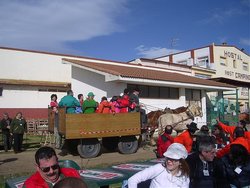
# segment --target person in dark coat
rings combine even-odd
[[[226,155],[222,158],[223,163],[224,163],[227,175],[228,181],[230,182],[231,186],[232,187],[236,187],[238,188],[250,186],[250,156],[248,153],[248,152],[245,147],[240,144],[232,144],[230,148],[230,153]]]
[[[10,134],[10,125],[12,120],[9,116],[8,113],[4,112],[6,113],[3,113],[3,119],[1,121],[0,125],[1,125],[3,140],[4,148],[5,152],[9,152],[7,151],[11,149],[12,140]]]
[[[222,161],[219,159],[215,158],[216,154],[215,144],[214,144],[212,139],[209,140],[205,139],[207,140],[202,140],[199,144],[199,151],[195,152],[188,156],[186,160],[189,165],[190,171],[190,183],[189,187],[192,188],[228,188],[230,187],[226,177],[226,172],[223,165]]]
[[[21,112],[19,112],[15,115],[17,116],[12,120],[10,127],[10,134],[13,135],[14,143],[14,152],[17,153],[21,152],[22,150],[23,137],[24,133],[27,133],[27,123],[23,116]]]
[[[141,92],[139,88],[134,88],[133,92],[130,94],[129,99],[131,106],[130,104],[129,112],[140,112],[141,122],[141,127],[144,129],[146,129],[148,121],[147,117],[146,112],[142,107],[142,105],[140,103],[139,99],[139,95]]]

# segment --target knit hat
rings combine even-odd
[[[168,158],[179,160],[180,159],[186,159],[188,155],[186,148],[181,144],[179,143],[174,143],[170,145],[167,150],[163,155]]]
[[[93,92],[89,92],[87,96],[95,96]]]

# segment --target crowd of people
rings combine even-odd
[[[237,188],[250,186],[250,132],[247,130],[245,121],[241,120],[237,126],[228,126],[217,119],[217,122],[210,131],[208,126],[204,125],[199,130],[196,123],[193,122],[187,125],[187,130],[173,138],[171,135],[172,131],[172,127],[169,125],[166,126],[164,134],[160,135],[157,141],[157,145],[156,156],[160,158],[162,157],[166,157],[166,153],[176,144],[181,144],[187,153],[186,161],[189,167],[189,175],[188,173],[189,182],[187,187],[193,188],[204,187],[230,187]],[[138,175],[134,175],[136,176],[129,179],[129,184],[132,188],[134,182],[138,183],[141,181],[145,181],[145,179],[138,179]],[[154,181],[152,180],[150,187],[163,187],[164,184],[156,186]],[[168,157],[165,163],[161,166],[166,166],[169,162]],[[153,176],[146,176],[152,179],[157,178]],[[171,187],[178,187],[177,180],[175,186]],[[171,172],[167,167],[166,170]],[[139,172],[143,174],[147,172]],[[172,177],[173,181],[176,177]],[[174,159],[178,159],[182,156],[178,158],[172,158]],[[159,180],[156,180],[159,184]],[[180,187],[185,187],[184,185]],[[165,176],[166,180],[167,176]]]
[[[9,117],[8,113],[3,113],[3,118],[0,123],[1,131],[2,129],[3,143],[5,152],[8,152],[12,147],[13,146],[14,153],[19,153],[23,151],[22,147],[23,141],[24,132],[25,134],[27,131],[27,123],[21,112],[18,112],[14,118],[13,119]]]
[[[66,109],[66,113],[82,113],[86,114],[95,113],[117,113],[138,112],[141,110],[141,106],[139,100],[140,89],[136,88],[132,90],[134,91],[129,91],[128,89],[124,89],[124,91],[121,95],[117,96],[113,96],[109,101],[106,96],[102,96],[100,103],[94,99],[95,96],[93,92],[89,92],[87,95],[86,99],[84,100],[83,94],[78,94],[78,101],[74,96],[74,94],[72,90],[67,90],[67,95],[62,98],[58,104],[57,100],[57,96],[56,94],[52,94],[51,96],[51,100],[50,107],[54,110],[52,111],[57,112],[57,108],[60,107],[65,107]]]
[[[175,137],[172,136],[173,126],[167,125],[163,134],[159,136],[157,142],[156,157],[165,159],[163,163],[159,163],[137,173],[128,179],[128,188],[145,186],[145,182],[150,188],[159,187],[187,187],[194,188],[205,187],[218,188],[223,187],[239,188],[250,187],[250,132],[247,130],[245,121],[241,120],[237,126],[230,126],[225,124],[216,118],[217,123],[210,128],[205,125],[198,129],[197,124],[193,122],[187,125],[187,129],[183,132]],[[122,96],[115,96],[109,101],[106,96],[102,97],[100,104],[94,98],[95,96],[93,92],[89,92],[85,101],[82,94],[78,94],[78,100],[75,98],[72,90],[67,91],[67,95],[62,98],[58,104],[56,94],[51,95],[51,101],[50,106],[55,115],[58,113],[58,107],[66,107],[66,113],[83,113],[87,114],[94,113],[117,113],[138,112],[145,113],[140,105],[138,96],[140,91],[135,88],[131,94],[126,88]],[[83,187],[87,187],[80,177],[79,173],[73,169],[61,168],[58,163],[58,158],[53,148],[44,146],[38,149],[35,155],[35,168],[38,171],[25,181],[24,187],[60,187],[65,184],[77,184]],[[27,132],[27,123],[21,112],[18,112],[13,120],[9,117],[8,113],[4,113],[1,122],[1,127],[3,136],[4,148],[6,152],[11,149],[13,141],[13,148],[15,153],[22,152],[23,133]],[[58,133],[58,127],[55,125],[55,134]],[[146,123],[146,119],[140,121]]]

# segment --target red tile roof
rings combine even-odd
[[[78,65],[96,70],[114,75],[119,76],[126,78],[132,78],[145,79],[161,81],[176,82],[182,83],[195,84],[209,86],[220,87],[235,88],[235,86],[210,80],[207,80],[181,74],[171,72],[167,72],[166,70],[155,69],[151,68],[151,69],[145,67],[141,65],[136,65],[121,63],[117,63],[115,62],[111,64],[107,64],[106,62],[100,63],[81,61],[80,60],[66,59],[64,57],[63,61],[65,61]]]

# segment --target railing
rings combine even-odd
[[[29,119],[31,120],[27,120],[27,133],[29,134],[38,135],[42,135],[44,131],[48,131],[48,119]]]

